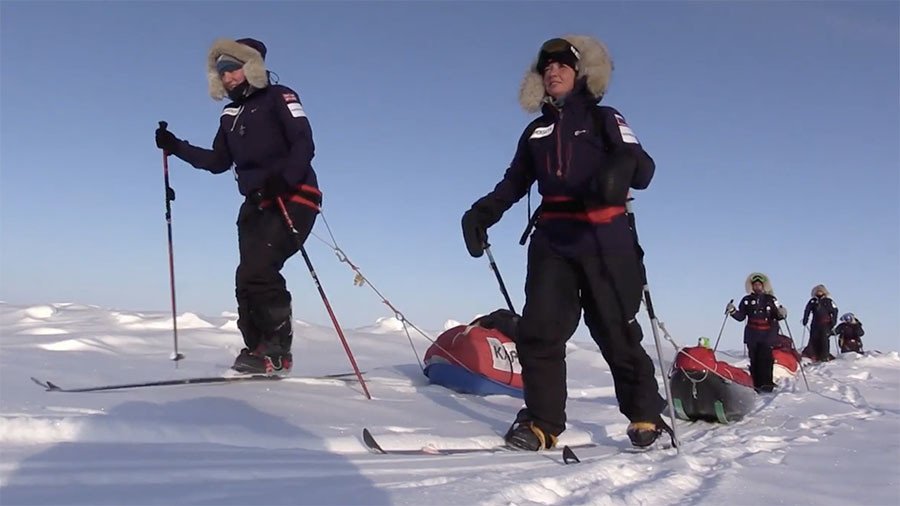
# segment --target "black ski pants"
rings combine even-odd
[[[816,360],[826,360],[830,354],[830,333],[831,327],[826,325],[817,324],[813,322],[810,327],[810,340],[809,345],[811,353]]]
[[[285,262],[300,249],[276,203],[263,209],[246,200],[241,206],[237,222],[240,260],[236,270],[236,296],[238,308],[238,325],[247,348],[254,350],[263,342],[286,353],[290,351],[292,337],[291,326],[291,295],[280,272]],[[312,208],[286,200],[285,205],[302,242],[306,240],[313,227],[317,214]]]
[[[611,370],[620,411],[631,421],[657,421],[665,403],[659,394],[652,361],[641,345],[642,331],[636,318],[642,295],[641,265],[634,252],[585,256],[578,258],[564,257],[553,251],[545,241],[533,238],[529,247],[526,286],[526,299],[516,344],[522,369],[525,407],[517,416],[518,421],[530,420],[547,433],[557,435],[565,431],[567,394],[566,375],[566,344],[576,330],[583,310],[585,323]]]
[[[757,339],[748,342],[748,353],[750,360],[750,371],[753,381],[755,389],[766,388],[770,390],[774,387],[773,370],[774,363],[773,348],[766,339]]]

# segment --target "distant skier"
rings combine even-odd
[[[258,40],[247,38],[238,40],[220,39],[215,41],[208,53],[207,68],[210,94],[216,101],[228,97],[231,101],[223,110],[211,150],[193,146],[162,127],[156,131],[156,143],[158,147],[196,167],[216,174],[224,172],[234,165],[239,192],[245,197],[237,221],[240,262],[236,271],[237,324],[246,346],[235,360],[233,368],[243,373],[286,374],[292,367],[292,320],[291,295],[280,272],[286,260],[297,252],[298,248],[275,202],[276,197],[282,198],[301,239],[305,241],[313,226],[321,203],[321,194],[311,162],[314,155],[314,145],[310,125],[297,93],[290,88],[272,83],[265,65],[266,46]]]
[[[808,357],[815,361],[826,361],[831,360],[835,357],[830,353],[830,337],[837,321],[838,309],[824,285],[818,284],[811,291],[811,297],[805,308],[802,322],[805,327],[810,321],[810,337],[808,345],[803,351],[803,355]]]
[[[841,323],[835,328],[834,333],[838,338],[838,342],[841,353],[854,352],[863,353],[863,346],[861,338],[865,333],[862,324],[853,313],[847,313],[841,316]]]
[[[636,318],[642,295],[641,254],[630,229],[625,207],[628,190],[647,188],[656,168],[624,118],[615,108],[597,106],[605,93],[613,67],[604,44],[586,35],[546,40],[528,70],[520,91],[520,103],[528,113],[543,112],[529,124],[519,139],[515,155],[502,180],[462,216],[462,227],[467,248],[472,257],[482,256],[488,231],[514,203],[523,198],[536,181],[542,198],[528,252],[526,300],[516,342],[523,376],[525,403],[505,437],[508,447],[533,451],[553,447],[566,427],[566,343],[578,326],[582,310],[587,327],[610,366],[620,411],[629,419],[628,435],[635,446],[649,446],[667,426],[660,416],[665,403],[659,394],[653,363],[641,344],[642,331]]]
[[[779,344],[778,320],[783,320],[787,314],[786,308],[779,303],[773,293],[771,283],[765,274],[756,272],[750,274],[745,283],[745,288],[748,293],[736,307],[730,301],[726,307],[726,312],[739,322],[747,319],[744,334],[744,342],[747,347],[750,360],[750,372],[757,392],[770,392],[774,390],[773,369],[773,347]]]

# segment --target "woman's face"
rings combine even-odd
[[[556,62],[552,62],[546,68],[543,75],[543,82],[546,93],[556,99],[563,97],[573,90],[575,82],[576,72],[569,66],[560,64]]]
[[[243,67],[242,67],[232,71],[225,71],[220,76],[223,84],[229,92],[246,81]]]

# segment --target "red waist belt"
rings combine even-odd
[[[598,224],[608,224],[615,218],[627,212],[625,206],[601,206],[589,208],[582,202],[564,197],[544,197],[541,204],[540,218],[545,219],[561,219],[581,221]]]
[[[312,186],[303,184],[297,186],[297,193],[287,194],[281,197],[285,200],[307,206],[317,211],[321,211],[322,194],[320,190]],[[264,208],[268,207],[273,204],[273,200],[267,199],[260,202],[259,207]]]

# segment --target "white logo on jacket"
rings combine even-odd
[[[555,123],[545,127],[536,128],[530,137],[530,139],[537,139],[542,138],[548,136],[553,133],[555,127]]]

